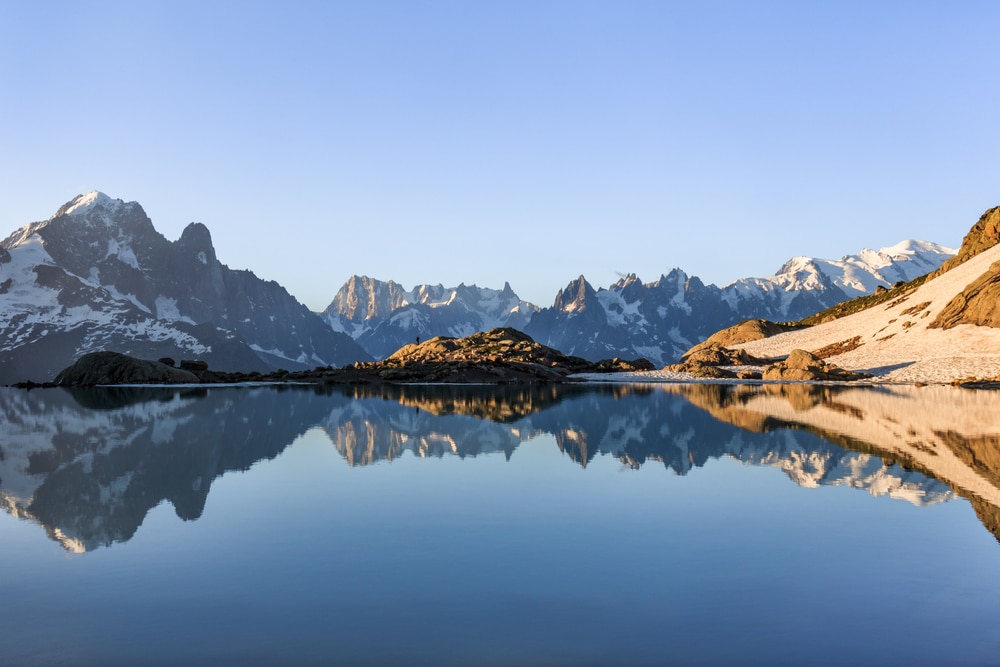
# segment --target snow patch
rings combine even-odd
[[[98,191],[94,190],[86,194],[76,197],[71,203],[63,212],[66,215],[79,215],[87,212],[98,205],[101,205],[109,208],[116,204],[116,200],[111,199],[110,197]]]
[[[168,321],[179,321],[191,324],[196,324],[193,320],[188,317],[182,315],[179,310],[176,299],[166,297],[161,295],[155,300],[156,315],[157,319]]]

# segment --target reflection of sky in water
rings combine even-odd
[[[634,470],[611,455],[595,456],[585,468],[568,460],[552,435],[542,434],[523,442],[509,460],[501,453],[421,459],[410,453],[372,465],[349,468],[322,428],[309,427],[275,458],[215,478],[199,519],[181,522],[168,502],[156,505],[130,540],[80,556],[70,555],[32,523],[0,516],[0,540],[5,548],[0,594],[18,612],[5,620],[6,656],[50,662],[194,663],[499,664],[661,664],[673,662],[786,664],[989,663],[1000,650],[992,620],[1000,613],[1000,548],[963,500],[921,507],[838,487],[799,488],[778,468],[750,466],[724,456],[679,477],[654,460]]]

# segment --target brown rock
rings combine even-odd
[[[706,348],[711,348],[716,346],[729,347],[743,343],[761,339],[798,328],[793,326],[780,324],[762,319],[745,321],[717,332],[701,343],[694,346],[682,356],[682,361],[699,351]]]
[[[763,380],[815,381],[853,381],[872,377],[868,374],[846,370],[825,362],[817,356],[805,350],[797,349],[791,351],[787,359],[768,366],[762,373]]]
[[[973,324],[981,326],[1000,327],[1000,262],[994,262],[986,272],[970,284],[944,307],[929,327],[947,329],[963,324]]]
[[[965,237],[956,256],[946,261],[939,268],[928,275],[928,279],[932,279],[963,263],[982,252],[1000,243],[1000,207],[995,207],[986,211]]]

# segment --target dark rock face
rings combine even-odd
[[[86,354],[55,377],[55,384],[63,386],[89,386],[102,385],[198,383],[198,377],[192,373],[181,369],[174,368],[163,363],[138,359],[114,352],[104,351]]]
[[[127,203],[96,193],[75,198],[49,220],[30,224],[4,240],[1,246],[6,257],[18,254],[22,263],[33,263],[34,275],[13,273],[14,287],[2,303],[6,317],[0,314],[0,383],[51,379],[54,373],[85,352],[110,349],[145,358],[198,356],[215,368],[236,371],[269,370],[281,367],[299,369],[371,359],[350,337],[335,332],[275,282],[262,280],[249,271],[233,271],[217,260],[208,228],[193,222],[174,243],[160,235],[137,202]],[[15,291],[28,296],[11,299]]]

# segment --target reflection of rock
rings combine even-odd
[[[0,430],[5,436],[0,446],[0,503],[15,515],[36,520],[70,550],[84,551],[130,539],[150,509],[166,499],[184,520],[200,517],[213,479],[228,471],[245,469],[260,459],[273,458],[304,430],[317,423],[329,408],[328,399],[308,391],[279,391],[268,388],[189,390],[143,388],[136,388],[131,399],[127,388],[80,390],[3,390]]]
[[[749,429],[785,427],[807,430],[848,449],[877,455],[888,463],[899,462],[905,470],[918,470],[945,482],[970,501],[985,525],[1000,539],[1000,434],[995,416],[1000,406],[1000,396],[994,392],[977,392],[948,387],[883,387],[879,388],[766,386],[738,388],[738,402],[722,398],[711,412],[717,417]]]
[[[749,464],[775,466],[802,486],[841,485],[904,499],[922,506],[953,497],[946,485],[912,470],[924,470],[969,485],[956,469],[981,482],[974,490],[985,500],[976,509],[985,524],[1000,505],[995,479],[999,468],[996,435],[984,438],[996,407],[995,395],[950,390],[975,399],[972,412],[927,393],[931,405],[944,404],[957,415],[934,419],[934,410],[922,402],[915,409],[947,435],[949,444],[906,414],[913,400],[926,398],[913,392],[793,385],[755,387],[720,385],[577,386],[329,388],[255,387],[196,389],[153,388],[88,390],[0,390],[0,505],[15,516],[35,520],[69,549],[82,551],[130,539],[151,508],[168,499],[182,519],[199,518],[213,479],[230,470],[242,470],[262,459],[273,458],[304,431],[320,425],[349,465],[366,465],[412,453],[416,457],[513,455],[520,442],[549,433],[569,459],[585,466],[598,455],[613,456],[632,468],[653,460],[682,475],[716,458],[731,457]],[[894,448],[871,434],[895,425],[889,437],[908,444]],[[899,420],[914,422],[911,436]],[[947,468],[934,467],[937,459],[946,460]]]

